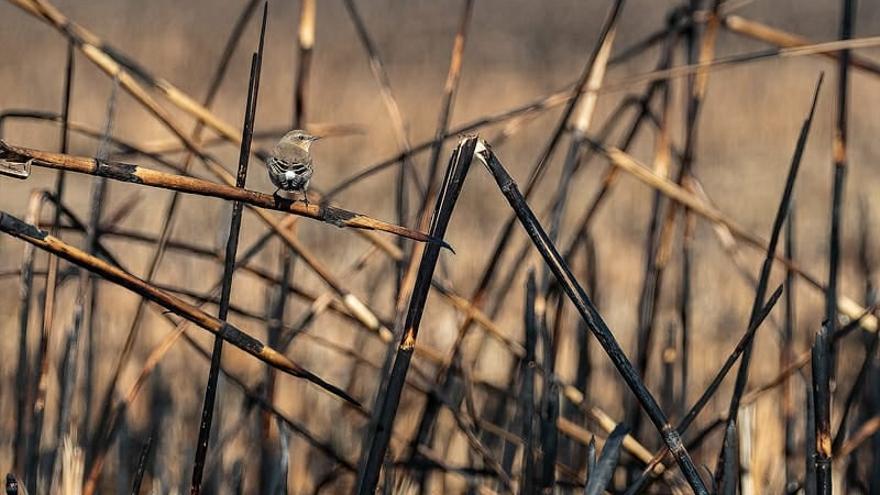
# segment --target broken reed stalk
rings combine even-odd
[[[377,407],[375,413],[378,418],[372,435],[367,446],[365,446],[363,467],[358,477],[358,494],[373,494],[375,490],[392,431],[394,420],[418,334],[419,326],[433,275],[440,253],[440,245],[430,244],[424,249],[408,309],[402,338],[400,342],[384,396],[377,398]],[[472,137],[462,141],[452,155],[441,192],[438,198],[431,224],[431,236],[442,239],[446,230],[472,159],[478,140]]]
[[[255,207],[280,211],[310,218],[341,227],[383,231],[422,242],[440,242],[423,233],[385,222],[341,208],[294,202],[254,191],[180,175],[169,174],[136,165],[47,152],[15,146],[0,141],[0,157],[12,161],[26,161],[32,159],[34,165],[109,178],[120,181],[178,191],[201,196],[215,197],[233,201],[239,201]],[[442,242],[443,247],[449,246]]]
[[[697,493],[708,493],[689,455],[685,449],[677,432],[668,422],[665,415],[641,380],[597,310],[571,273],[563,259],[548,238],[518,189],[515,183],[489,148],[484,146],[478,152],[495,179],[531,239],[547,263],[563,289],[606,352],[630,389],[637,397],[673,454],[692,489]]]
[[[290,375],[308,380],[353,404],[358,405],[357,401],[320,378],[232,325],[210,316],[178,298],[159,290],[140,279],[104,261],[89,255],[30,225],[7,213],[0,211],[0,230],[90,271],[115,284],[120,285],[148,299],[210,332],[218,335],[245,352]]]
[[[810,131],[824,76],[822,72],[817,81],[809,111],[801,127],[780,201],[775,216],[768,245],[760,273],[749,320],[751,324],[757,317],[763,305],[768,283],[776,253],[777,246],[790,206],[795,184]],[[728,412],[728,425],[736,423],[741,399],[745,391],[748,380],[751,356],[753,345],[748,345],[745,350],[740,367],[737,374],[735,387],[730,402]],[[734,478],[732,473],[724,472],[721,468],[726,466],[724,459],[725,452],[722,448],[715,472],[716,486],[722,486],[726,483],[731,483]],[[731,430],[729,425],[726,432]],[[728,439],[724,443],[730,443]],[[739,462],[733,459],[733,463]]]
[[[25,481],[29,492],[36,492],[40,463],[40,442],[43,430],[48,387],[49,357],[49,341],[53,330],[58,267],[59,259],[49,256],[45,293],[43,303],[43,312],[39,345],[36,361],[39,365],[32,393],[33,405],[29,415],[32,419],[30,430],[30,439],[28,444],[27,467]],[[67,46],[62,101],[60,148],[61,153],[67,153],[69,141],[68,125],[74,74],[75,53],[73,43],[68,42]],[[65,186],[65,171],[60,171],[56,177],[54,195],[60,202],[63,197]],[[61,216],[60,206],[56,205],[53,215],[55,225],[59,224]],[[54,227],[53,235],[58,235],[58,228]]]
[[[176,164],[156,153],[150,151],[127,140],[113,136],[108,136],[106,140],[118,149],[114,154],[130,154],[144,157],[180,173],[184,170]],[[3,139],[3,127],[6,119],[25,120],[31,120],[56,124],[60,126],[63,122],[60,114],[36,110],[8,110],[0,113],[0,140]],[[77,121],[68,121],[68,132],[100,141],[103,140],[102,132]]]
[[[661,223],[664,196],[658,191],[654,191],[652,197],[651,211],[648,223],[644,249],[644,272],[637,308],[637,317],[635,361],[640,376],[645,377],[647,372],[654,331],[658,303],[661,293],[664,270],[668,260],[673,237],[670,233],[674,225],[673,209],[669,205],[665,222]],[[660,92],[662,112],[659,131],[656,135],[654,169],[659,175],[668,176],[669,158],[668,115],[670,111],[670,89],[667,81],[658,83],[656,91]],[[629,397],[625,404],[626,413],[624,423],[631,426],[634,435],[639,436],[642,421],[642,409],[633,403],[633,398]],[[591,221],[590,211],[599,206],[603,193],[612,184],[603,180],[603,186],[588,210],[580,233],[588,230],[587,222]],[[648,107],[644,104],[632,129],[641,124],[648,114]],[[676,43],[677,38],[670,34],[666,42],[665,50],[670,54]],[[661,56],[659,68],[668,67],[672,60],[671,55]],[[615,166],[608,169],[606,177],[613,173],[617,173]],[[624,144],[629,145],[628,141],[636,135],[631,133]]]
[[[812,446],[805,449],[814,463],[816,493],[827,495],[832,493],[831,465],[832,447],[832,434],[830,426],[830,418],[831,392],[830,388],[831,372],[830,365],[832,361],[828,353],[832,347],[832,340],[831,335],[833,331],[827,321],[816,334],[815,342],[812,348],[812,393],[815,418],[815,442]]]
[[[215,336],[205,393],[193,468],[190,494],[196,495],[200,493],[205,460],[209,443],[219,377],[219,373],[222,356],[223,339]],[[268,1],[264,6],[258,49],[252,56],[248,89],[244,118],[236,184],[236,188],[244,188],[246,182],[258,95],[268,7]],[[225,322],[227,318],[231,295],[233,277],[238,247],[243,205],[240,201],[234,201],[232,208],[232,214],[225,254],[225,259],[220,300],[218,311],[218,319]]]

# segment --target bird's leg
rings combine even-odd
[[[278,194],[281,188],[277,188],[273,194],[273,197],[280,199],[283,198]]]
[[[310,206],[309,200],[306,192],[304,190],[302,193],[303,202],[307,207]]]

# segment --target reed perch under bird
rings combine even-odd
[[[302,194],[304,202],[308,203],[306,192],[313,174],[313,162],[310,151],[311,144],[320,138],[309,134],[302,130],[293,130],[284,135],[274,148],[271,155],[266,163],[270,179],[277,188],[273,195],[277,196],[280,190],[296,192]]]

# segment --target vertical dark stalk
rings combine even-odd
[[[784,386],[782,401],[782,410],[784,425],[784,445],[785,493],[791,493],[796,489],[798,482],[793,470],[797,447],[795,443],[795,433],[794,384],[793,380],[788,380]],[[794,362],[794,336],[796,332],[796,294],[795,275],[790,268],[786,268],[784,285],[785,289],[784,307],[785,311],[783,325],[781,350],[782,354],[780,361],[781,369],[786,369]],[[789,260],[796,261],[796,203],[792,200],[786,224],[784,251],[786,256]]]
[[[534,388],[536,361],[536,351],[538,332],[538,323],[535,310],[536,284],[534,271],[529,271],[526,288],[525,311],[524,325],[525,329],[525,346],[526,354],[522,364],[522,387],[520,397],[520,409],[522,424],[522,437],[524,444],[521,480],[521,493],[533,493],[535,489],[535,467],[533,427],[535,412]]]
[[[387,384],[387,389],[383,395],[377,398],[378,405],[374,414],[378,419],[368,443],[364,448],[364,460],[358,476],[358,493],[366,495],[374,493],[390,438],[394,421],[418,334],[419,326],[433,275],[440,253],[440,245],[433,243],[426,246],[423,252],[405,321],[404,331]],[[431,236],[438,240],[443,238],[474,154],[477,143],[477,138],[468,138],[462,142],[452,155],[441,192],[436,203],[430,229]]]
[[[805,463],[804,486],[804,491],[806,495],[817,495],[816,473],[817,473],[814,453],[816,442],[816,420],[814,395],[812,383],[807,383],[805,387],[806,391],[805,395],[806,409],[805,419],[804,456]]]
[[[202,412],[192,476],[191,494],[196,495],[200,492],[205,459],[207,451],[213,417],[215,400],[221,362],[223,338],[215,338]],[[258,49],[252,58],[248,93],[244,117],[238,172],[236,178],[236,187],[241,188],[245,187],[259,87],[261,66],[268,8],[268,2],[265,2]],[[237,200],[233,205],[233,210],[228,241],[226,247],[224,269],[220,303],[218,311],[218,319],[225,321],[227,316],[231,294],[233,276],[238,245],[243,204]]]
[[[54,321],[55,301],[59,259],[55,256],[49,256],[40,342],[36,361],[39,363],[38,375],[34,383],[36,387],[33,393],[33,404],[30,416],[33,421],[31,425],[27,471],[25,482],[29,493],[35,493],[40,463],[40,442],[42,434],[46,403],[49,365],[48,347]],[[62,123],[60,141],[60,153],[67,153],[69,142],[69,117],[74,71],[75,48],[73,40],[68,40],[61,115]],[[54,196],[58,202],[54,210],[52,235],[58,237],[61,214],[61,203],[63,199],[65,184],[65,171],[59,171],[55,183]]]
[[[90,465],[95,455],[95,448],[101,448],[101,438],[107,438],[108,418],[111,412],[113,397],[120,374],[131,353],[139,332],[141,320],[145,311],[146,303],[145,299],[140,299],[128,329],[123,347],[115,364],[109,383],[102,396],[97,425],[90,443],[92,447],[88,454],[86,465]],[[219,63],[213,76],[204,102],[204,106],[211,106],[227,73],[229,63],[259,0],[251,0],[244,8],[235,23],[225,46]],[[180,193],[176,192],[172,194],[171,199],[165,211],[157,245],[148,265],[146,280],[151,282],[157,273],[170,238],[179,203]],[[203,121],[199,120],[196,125],[192,134],[194,140],[200,139],[205,126]],[[184,172],[188,171],[194,154],[190,152],[185,157],[183,167]]]
[[[546,299],[546,290],[538,294],[539,302],[536,307],[538,329],[542,338],[543,364],[544,365],[540,419],[540,429],[542,452],[542,466],[539,479],[542,492],[552,491],[555,484],[555,469],[559,445],[559,438],[557,424],[560,409],[559,386],[555,373],[555,362],[558,350],[556,347],[548,325],[546,309],[549,303]]]
[[[817,82],[810,110],[802,125],[790,166],[783,193],[777,210],[772,229],[770,239],[761,270],[749,320],[751,325],[756,319],[764,302],[768,282],[776,254],[776,247],[790,206],[796,180],[811,126],[824,75],[822,73]],[[748,381],[752,345],[748,345],[742,357],[728,411],[727,424],[736,422],[741,399]],[[723,478],[732,474],[725,471],[724,452],[722,448],[716,468],[715,476],[716,486],[724,486]],[[726,427],[725,434],[731,429]]]
[[[838,272],[840,257],[840,236],[842,217],[843,199],[847,166],[848,109],[849,91],[849,64],[851,56],[850,50],[841,50],[839,55],[836,117],[832,148],[833,163],[834,167],[830,227],[829,250],[829,274],[826,289],[826,304],[825,319],[832,333],[837,327]],[[841,0],[842,11],[840,25],[840,40],[847,40],[852,38],[855,13],[855,0]],[[832,362],[828,363],[832,379],[835,374],[836,364],[834,343],[829,341],[828,344],[832,346],[825,354]],[[819,416],[820,408],[817,404],[817,422],[821,423],[826,419]]]
[[[827,323],[817,332],[812,351],[812,385],[815,416],[815,442],[807,452],[812,452],[815,466],[815,473],[816,493],[827,495],[832,493],[831,465],[832,437],[830,426],[830,366],[831,360],[828,354],[831,344],[831,329]]]
[[[494,154],[487,147],[480,151],[481,156],[516,215],[563,289],[606,352],[630,389],[635,394],[674,455],[685,477],[693,490],[699,494],[708,493],[690,457],[683,445],[680,437],[673,426],[669,424],[665,415],[638,375],[600,314],[571,273],[567,265],[538,222],[515,183]]]
[[[813,381],[816,439],[815,448],[816,489],[819,494],[830,495],[832,491],[831,470],[832,441],[831,436],[831,410],[830,381],[835,375],[836,364],[834,342],[827,336],[834,333],[837,328],[838,274],[840,255],[840,235],[842,219],[843,198],[847,165],[848,106],[849,90],[849,72],[850,50],[843,50],[839,55],[837,98],[837,112],[833,142],[834,177],[833,181],[829,247],[829,272],[826,290],[826,306],[825,323],[817,336],[813,352]],[[842,10],[839,39],[846,40],[852,38],[855,12],[855,0],[841,0]]]

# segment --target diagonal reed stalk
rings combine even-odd
[[[33,165],[109,178],[118,181],[178,191],[201,196],[214,197],[241,202],[254,207],[285,212],[314,219],[340,227],[383,231],[422,242],[439,242],[426,234],[379,220],[341,208],[294,202],[255,191],[180,175],[169,174],[152,169],[130,164],[48,152],[16,146],[0,141],[0,156],[7,160],[22,162],[33,159]]]
[[[134,276],[110,264],[69,245],[27,223],[5,212],[0,212],[0,230],[92,272],[108,281],[124,287],[217,335],[245,352],[290,375],[308,380],[353,404],[359,404],[342,391],[325,382],[317,376],[288,359],[276,351],[232,325],[210,316],[183,300],[157,289]]]
[[[676,428],[680,435],[684,435],[687,430],[703,409],[718,390],[725,377],[747,347],[751,345],[757,332],[764,320],[768,317],[782,293],[782,285],[775,290],[761,310],[755,321],[751,323],[748,329],[704,391],[678,424]],[[633,480],[625,493],[634,494],[646,489],[656,473],[655,466],[662,462],[669,453],[668,448],[663,448],[651,459],[638,477]]]
[[[222,356],[223,339],[215,336],[205,393],[193,468],[190,493],[196,495],[201,492],[202,478],[212,424]],[[258,49],[252,57],[247,99],[245,109],[238,169],[235,186],[241,189],[245,187],[249,161],[259,89],[268,6],[268,1],[264,6]],[[243,208],[242,202],[236,200],[232,207],[232,215],[226,249],[220,301],[218,311],[218,319],[225,322],[227,318],[231,296],[232,284],[238,246]]]
[[[638,375],[595,307],[573,276],[559,253],[547,237],[513,180],[489,148],[484,146],[478,152],[536,247],[544,258],[562,288],[576,308],[584,321],[607,353],[630,389],[637,397],[674,456],[692,489],[697,493],[708,493],[688,453],[684,447],[678,434],[668,422],[665,415]]]
[[[809,111],[801,127],[780,201],[773,223],[770,239],[760,273],[749,320],[750,324],[755,321],[763,304],[771,271],[776,254],[776,248],[791,204],[794,188],[811,127],[823,80],[825,74],[820,74],[816,86]],[[741,399],[748,381],[750,363],[753,346],[749,345],[745,349],[740,367],[737,374],[735,387],[730,401],[726,432],[733,430],[731,425],[736,423]],[[716,466],[715,477],[716,487],[731,486],[735,483],[733,473],[725,472],[724,451],[723,448]],[[733,440],[725,438],[725,444]]]
[[[424,250],[416,278],[404,326],[404,333],[400,341],[385,393],[377,399],[376,415],[378,419],[363,454],[364,458],[363,467],[359,474],[357,492],[363,494],[373,494],[377,485],[382,465],[391,435],[394,421],[418,334],[419,326],[433,275],[440,253],[440,245],[430,244]],[[477,138],[468,138],[463,141],[452,154],[442,189],[435,206],[431,226],[430,235],[439,239],[443,238],[477,145]]]
[[[840,52],[838,61],[836,115],[832,146],[833,178],[829,240],[828,279],[825,296],[825,320],[816,337],[813,349],[813,392],[816,439],[813,452],[816,472],[816,488],[818,494],[827,495],[832,494],[832,481],[831,382],[836,376],[836,349],[830,336],[838,328],[838,284],[841,247],[841,232],[843,200],[847,168],[849,81],[849,67],[850,51],[845,49]],[[856,4],[855,0],[841,0],[842,11],[839,32],[841,41],[851,40],[854,28]]]

